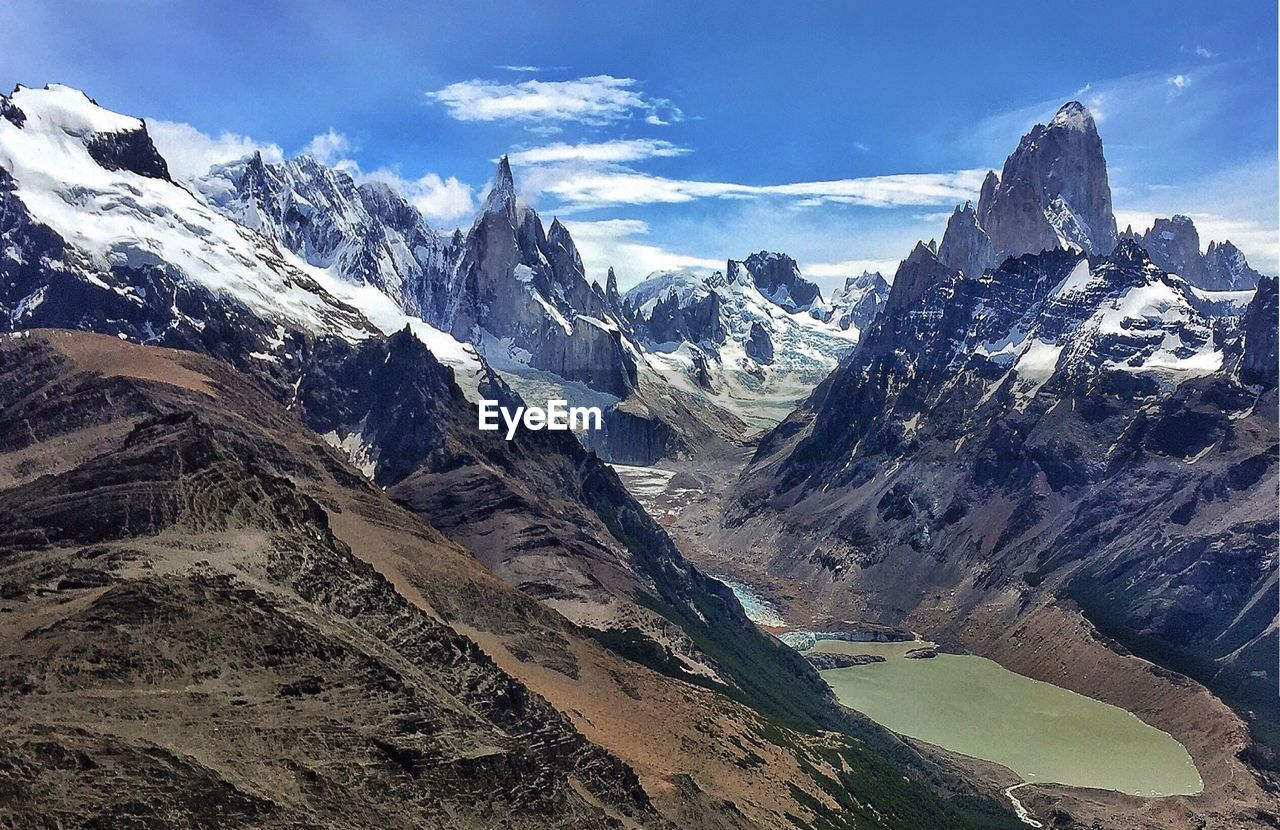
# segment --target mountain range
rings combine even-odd
[[[514,405],[521,376],[639,402],[649,377],[608,292],[586,285],[566,231],[513,201],[506,162],[471,232],[442,240],[391,190],[359,185],[306,159],[272,167],[256,157],[214,170],[197,184],[174,181],[141,120],[109,112],[74,88],[19,89],[0,101],[0,320],[4,320],[0,519],[5,715],[4,822],[24,826],[40,815],[62,824],[119,826],[160,819],[174,826],[358,826],[407,820],[452,827],[1010,826],[1013,819],[941,754],[915,747],[839,706],[803,657],[751,624],[729,588],[695,569],[598,456],[569,433],[524,432],[511,442],[476,431],[474,400],[483,394]],[[668,417],[703,404],[660,386]],[[498,371],[484,356],[504,348],[514,365]],[[680,435],[714,434],[691,418]],[[591,372],[591,352],[616,371]]]
[[[410,821],[440,827],[1020,827],[998,800],[1002,772],[893,734],[840,705],[808,661],[750,620],[732,590],[706,573],[729,570],[787,582],[817,630],[913,631],[1130,710],[1183,742],[1206,780],[1203,797],[1141,800],[1032,787],[1025,800],[1057,826],[1251,826],[1280,820],[1275,774],[1280,718],[1276,703],[1277,286],[1228,241],[1201,246],[1192,219],[1176,215],[1141,233],[1117,230],[1101,139],[1091,113],[1074,101],[1031,130],[976,197],[952,213],[939,244],[918,243],[890,278],[864,272],[826,298],[789,255],[762,250],[714,271],[663,271],[622,292],[613,273],[590,280],[567,226],[524,204],[505,156],[470,227],[443,234],[393,189],[303,156],[278,163],[255,154],[177,181],[140,119],[111,112],[74,88],[53,85],[0,98],[0,520],[0,682],[7,690],[2,817],[22,825],[42,810],[64,825],[129,826],[159,804],[174,826],[363,826]],[[480,397],[511,404],[559,397],[605,410],[600,432],[521,432],[510,442],[474,427]],[[699,509],[651,516],[610,466],[662,464],[689,473],[667,489],[711,492]]]

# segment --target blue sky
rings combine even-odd
[[[8,1],[0,6],[0,83],[77,85],[111,109],[147,117],[162,148],[184,173],[254,148],[285,157],[307,150],[362,176],[394,180],[443,228],[468,223],[500,153],[512,153],[518,188],[542,213],[560,215],[578,239],[592,277],[612,262],[627,284],[652,268],[712,264],[764,248],[787,251],[827,287],[868,265],[891,270],[917,238],[939,237],[952,204],[975,192],[981,171],[1000,166],[1022,132],[1072,97],[1085,101],[1099,119],[1121,226],[1180,211],[1196,218],[1203,240],[1230,237],[1262,271],[1277,270],[1277,8],[1272,0],[1210,4],[1201,2],[743,3],[384,3],[361,9],[347,2]]]

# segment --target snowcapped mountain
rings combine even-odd
[[[829,301],[829,311],[826,316],[827,321],[844,330],[852,329],[861,332],[868,327],[888,297],[890,285],[879,272],[865,272],[858,277],[848,277],[844,285],[834,291]]]
[[[685,454],[743,433],[736,417],[669,385],[646,361],[623,316],[615,277],[605,289],[587,281],[572,237],[558,220],[545,231],[538,213],[517,200],[509,164],[502,159],[485,204],[469,231],[443,239],[404,199],[383,184],[355,183],[349,175],[305,157],[269,164],[258,155],[216,167],[189,187],[172,181],[141,120],[107,111],[77,90],[55,85],[39,91],[21,87],[0,102],[0,197],[3,201],[0,318],[8,330],[45,325],[88,328],[143,342],[206,351],[286,386],[296,384],[304,357],[318,338],[337,337],[351,343],[408,328],[456,373],[464,392],[475,399],[498,373],[517,391],[535,399],[557,397],[606,409],[605,429],[583,437],[606,458],[644,464],[668,454]],[[359,436],[338,436],[337,440],[359,445]]]
[[[91,328],[142,342],[211,351],[247,368],[285,378],[297,370],[296,355],[312,338],[330,336],[353,342],[408,326],[474,389],[486,372],[473,351],[398,307],[389,296],[369,285],[341,280],[273,243],[272,239],[225,216],[171,178],[142,121],[106,110],[76,89],[53,85],[39,90],[20,86],[0,103],[0,233],[5,253],[0,258],[0,318],[7,329],[53,326]]]
[[[826,308],[817,285],[804,279],[796,262],[790,257],[780,253],[761,251],[742,261],[729,261],[725,276],[731,281],[750,281],[766,299],[788,311],[807,311],[820,317]]]
[[[1083,105],[1074,101],[1063,104],[1048,125],[1035,125],[1008,158],[998,179],[991,173],[983,184],[976,215],[999,257],[1056,248],[1076,246],[1090,253],[1107,254],[1116,242],[1117,235],[1102,144],[1093,117]]]
[[[944,264],[974,275],[1010,256],[1060,248],[1073,248],[1094,254],[1108,254],[1118,240],[1102,144],[1093,117],[1083,105],[1074,101],[1064,104],[1048,124],[1036,124],[1007,158],[1000,175],[990,171],[982,185],[976,209],[967,204],[953,214],[938,252]]]
[[[782,254],[761,252],[741,261],[729,260],[725,270],[706,276],[681,271],[656,273],[627,292],[623,299],[628,320],[644,350],[646,361],[671,385],[731,413],[756,430],[771,427],[833,369],[841,356],[857,342],[858,327],[831,323],[833,308],[823,300],[817,286],[804,279],[794,261]]]
[[[304,158],[272,164],[255,157],[215,168],[196,185],[211,205],[322,271],[348,293],[377,295],[404,314],[418,317],[476,351],[513,389],[531,400],[558,398],[605,409],[604,429],[581,438],[610,460],[646,464],[663,455],[686,453],[741,431],[735,420],[669,388],[647,364],[622,315],[616,279],[611,277],[605,290],[586,280],[581,258],[566,227],[556,219],[547,229],[536,211],[518,199],[509,161],[500,159],[485,202],[469,230],[443,240],[404,199],[382,184],[358,184],[346,173]]]
[[[1107,254],[1122,238],[1137,239],[1157,267],[1182,276],[1197,288],[1209,291],[1247,291],[1256,287],[1260,274],[1249,266],[1244,254],[1230,242],[1212,242],[1203,254],[1194,221],[1184,215],[1158,221],[1141,235],[1130,228],[1117,235],[1101,139],[1089,111],[1077,102],[1067,102],[1047,125],[1035,125],[1005,162],[1001,175],[990,172],[983,184],[976,209],[970,202],[956,208],[948,223],[937,255],[944,264],[973,276],[1009,257],[1059,248],[1077,249],[1092,254]],[[1248,297],[1236,297],[1233,302],[1247,302]]]
[[[439,319],[447,296],[447,279],[456,250],[424,222],[418,211],[385,183],[356,183],[348,174],[332,169],[307,156],[269,165],[258,153],[244,159],[215,167],[194,183],[206,201],[231,218],[313,265],[356,284],[369,284],[390,297],[403,311],[425,319]]]

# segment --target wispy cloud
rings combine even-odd
[[[612,219],[600,221],[571,221],[565,223],[580,252],[586,272],[594,278],[601,277],[613,266],[623,288],[635,284],[654,271],[688,269],[708,272],[725,267],[725,261],[678,253],[638,239],[649,235],[649,224],[639,219]]]
[[[211,136],[186,123],[148,119],[147,128],[157,148],[168,164],[171,175],[180,180],[189,181],[205,174],[213,165],[238,160],[259,151],[268,162],[278,162],[285,158],[281,147],[275,143],[258,141],[247,136],[225,131]]]
[[[524,178],[527,191],[553,196],[559,200],[560,211],[577,211],[624,205],[678,204],[707,198],[728,199],[785,198],[802,207],[833,203],[877,207],[923,206],[950,204],[972,197],[980,186],[985,168],[939,173],[889,175],[837,180],[766,185],[758,185],[661,177],[627,168],[598,168],[575,166],[550,166],[529,171]]]
[[[509,71],[525,73],[535,73],[543,71],[542,67],[531,65],[521,65],[499,64],[495,68]]]
[[[668,100],[643,94],[636,79],[599,75],[563,81],[531,80],[515,83],[476,79],[454,83],[426,94],[429,99],[442,105],[451,117],[460,121],[505,121],[544,126],[570,122],[601,126],[637,117],[643,118],[647,123],[660,124],[682,120],[684,114]]]
[[[1176,74],[1166,79],[1170,87],[1170,96],[1175,96],[1179,94],[1190,86],[1192,82],[1190,77],[1184,74]]]
[[[618,139],[603,142],[574,144],[556,143],[516,151],[509,154],[510,161],[515,164],[528,165],[567,162],[610,163],[627,163],[653,158],[680,156],[689,153],[689,149],[664,140],[642,139]]]
[[[1216,57],[1218,53],[1202,45],[1198,44],[1194,46],[1184,45],[1180,47],[1180,51],[1185,54],[1193,54],[1199,57],[1207,60]]]

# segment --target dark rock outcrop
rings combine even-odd
[[[762,251],[749,256],[744,262],[729,260],[725,273],[727,280],[750,278],[764,297],[790,311],[811,309],[823,302],[819,287],[803,277],[795,260],[785,254]]]
[[[821,652],[812,652],[805,655],[806,660],[818,671],[846,668],[884,662],[887,660],[883,656],[866,654],[856,655]]]
[[[99,165],[109,170],[127,170],[144,177],[169,180],[168,164],[160,155],[146,130],[145,124],[141,129],[117,133],[100,133],[87,138],[85,145],[90,155]]]
[[[1241,322],[1243,338],[1243,353],[1239,372],[1242,383],[1259,385],[1266,389],[1275,388],[1277,384],[1278,364],[1277,338],[1280,327],[1280,312],[1278,312],[1277,279],[1273,277],[1262,277],[1258,284],[1256,293],[1246,310]]]
[[[766,329],[758,322],[753,322],[745,346],[746,353],[753,360],[761,364],[767,364],[773,362],[774,352],[773,344]]]

